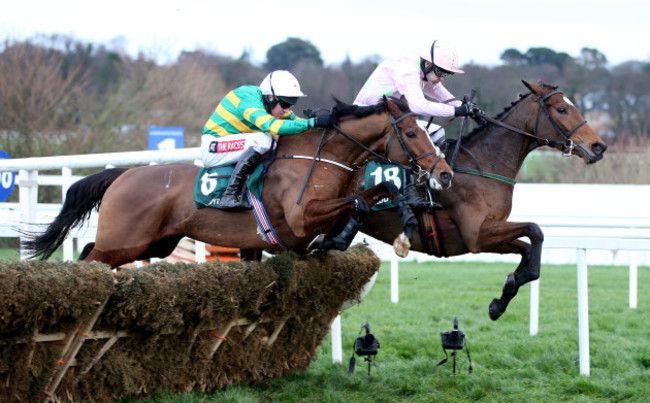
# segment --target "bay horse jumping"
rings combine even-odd
[[[530,93],[523,96],[494,119],[486,118],[487,122],[462,138],[460,150],[452,167],[456,173],[452,188],[435,193],[435,200],[442,205],[442,209],[434,211],[434,226],[428,232],[435,230],[436,238],[424,239],[419,231],[413,238],[411,249],[440,257],[446,257],[474,253],[520,254],[521,260],[515,272],[507,275],[501,297],[492,301],[489,306],[489,315],[493,321],[501,316],[522,285],[539,278],[544,235],[539,226],[531,222],[509,222],[515,179],[527,155],[536,148],[546,145],[561,151],[566,155],[576,155],[589,165],[600,160],[607,147],[603,141],[586,122],[575,106],[556,87],[524,82]],[[399,230],[395,209],[373,211],[364,218],[360,231],[382,241],[389,241]],[[353,192],[364,188],[364,174],[359,172],[356,179],[357,187]],[[454,157],[447,151],[448,162]],[[455,148],[455,143],[450,143],[448,150]],[[520,237],[527,237],[530,243],[523,241]]]
[[[361,222],[370,205],[385,197],[395,200],[402,197],[397,188],[389,182],[347,197],[355,172],[370,158],[380,158],[402,164],[428,179],[428,185],[441,189],[449,187],[453,173],[423,130],[418,127],[416,115],[409,110],[405,101],[385,99],[376,106],[361,107],[337,103],[333,111],[340,122],[336,129],[306,132],[299,135],[281,136],[277,145],[277,157],[267,169],[261,199],[272,225],[285,248],[304,253],[314,237],[320,234],[337,235],[352,217]],[[73,184],[68,192],[60,213],[44,232],[31,234],[23,245],[35,257],[46,259],[60,246],[70,229],[83,223],[94,208],[99,208],[99,219],[95,242],[86,245],[79,260],[102,262],[114,267],[137,260],[168,256],[183,236],[215,245],[245,249],[270,249],[258,229],[257,221],[251,211],[227,212],[208,207],[196,209],[193,192],[196,177],[201,167],[188,164],[167,164],[163,165],[109,169],[89,176]],[[406,233],[397,238],[396,244],[404,255],[416,224],[410,207],[400,202],[402,220]]]

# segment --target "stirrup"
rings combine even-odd
[[[316,250],[323,249],[326,236],[325,234],[320,234],[314,238],[310,243],[307,248],[309,249],[307,250]]]
[[[239,211],[250,210],[253,208],[244,197],[238,197],[234,195],[226,195],[220,199],[219,203],[216,207],[217,209],[225,211]]]
[[[349,245],[339,234],[333,238],[328,238],[326,234],[320,234],[309,243],[308,248],[310,250],[334,250],[345,251]]]
[[[418,198],[407,200],[406,202],[412,209],[423,210],[421,209],[430,210],[441,209],[444,207],[440,203],[433,201],[427,201],[426,199],[418,197]]]

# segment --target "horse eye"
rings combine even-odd
[[[410,131],[406,133],[406,136],[410,138],[416,137],[417,135],[417,133],[413,131]]]
[[[566,108],[562,106],[562,107],[557,108],[557,111],[562,114],[566,114],[567,113],[567,109]]]

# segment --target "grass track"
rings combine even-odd
[[[390,304],[390,269],[388,263],[383,264],[375,287],[363,303],[344,312],[342,316],[344,364],[332,364],[330,337],[326,338],[315,362],[306,370],[281,379],[272,379],[259,386],[233,385],[222,391],[207,393],[195,392],[180,396],[159,392],[145,401],[152,402],[359,402],[364,401],[387,402],[460,402],[471,401],[494,402],[575,402],[650,401],[650,267],[639,267],[638,309],[628,308],[628,267],[589,267],[590,349],[591,376],[579,376],[576,266],[544,266],[542,270],[539,335],[529,337],[529,286],[524,287],[501,318],[494,323],[488,318],[487,307],[492,298],[499,296],[503,278],[515,265],[496,263],[454,263],[441,261],[434,263],[400,263],[400,303]],[[358,358],[354,376],[347,376],[348,360],[361,325],[367,321],[382,345],[377,358],[381,373],[368,376],[365,364]],[[459,354],[460,372],[453,378],[451,363],[436,366],[445,356],[441,348],[440,331],[451,330],[457,314],[461,330],[467,335],[474,372],[468,375],[468,363],[464,351]]]

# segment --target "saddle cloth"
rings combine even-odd
[[[194,198],[197,209],[208,207],[217,207],[221,197],[227,186],[235,165],[231,165],[213,168],[202,168],[198,173],[195,181],[194,194]],[[247,188],[260,200],[261,197],[263,182],[262,178],[264,167],[260,162],[249,177],[246,183]]]
[[[368,189],[379,184],[384,181],[389,181],[396,185],[401,192],[403,191],[406,178],[404,170],[401,166],[373,161],[366,163],[364,183],[365,183],[364,188]],[[377,211],[396,207],[390,199],[386,198],[376,203],[371,209]]]
[[[212,168],[204,168],[200,170],[196,177],[194,190],[194,198],[197,209],[208,207],[218,207],[220,199],[228,184],[231,175],[234,170],[234,165]],[[254,170],[249,177],[246,184],[248,189],[245,193],[250,203],[253,207],[253,212],[257,221],[262,234],[269,244],[280,248],[284,248],[277,235],[271,225],[264,208],[260,200],[263,187],[263,174],[265,170],[264,164],[260,163]]]

